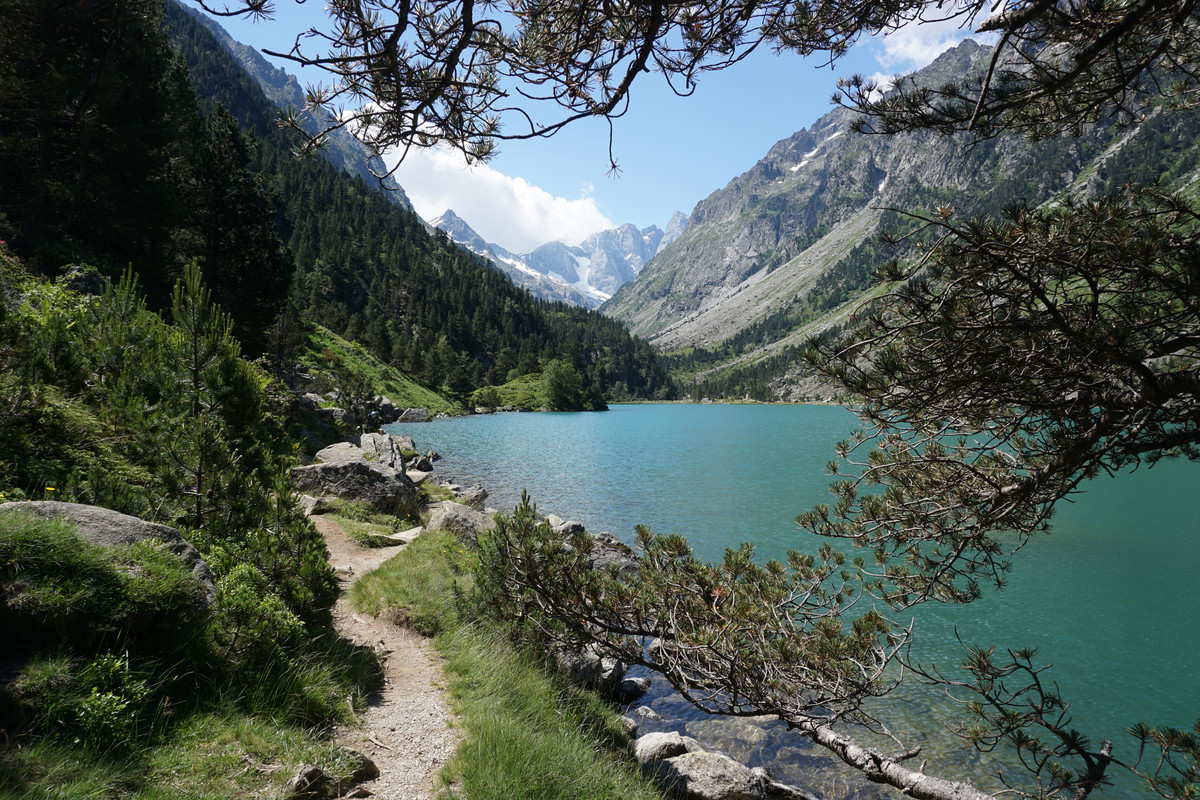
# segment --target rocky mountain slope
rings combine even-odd
[[[179,2],[178,6],[211,32],[223,48],[234,57],[261,88],[264,93],[277,107],[303,109],[305,105],[304,93],[296,77],[282,69],[272,66],[257,50],[232,38],[219,23],[201,11]],[[411,201],[391,175],[379,179],[387,171],[382,160],[370,153],[367,148],[345,129],[337,129],[330,133],[328,144],[320,151],[323,157],[335,166],[354,176],[361,177],[370,185],[380,185],[393,202],[411,208]],[[327,113],[318,117],[306,110],[301,116],[304,129],[311,134],[325,129],[332,123]]]
[[[576,245],[554,242],[545,244],[528,253],[515,254],[498,245],[486,241],[452,210],[431,221],[433,226],[446,232],[453,241],[490,260],[516,283],[527,288],[537,297],[594,308],[610,298],[617,289],[635,278],[650,259],[680,236],[687,227],[688,216],[675,212],[664,231],[653,225],[640,230],[631,224],[599,232]]]
[[[719,393],[787,397],[796,396],[795,348],[815,327],[833,324],[870,289],[873,267],[892,254],[879,241],[880,232],[914,225],[896,209],[923,211],[952,205],[960,217],[995,213],[1015,201],[1035,206],[1057,197],[1103,191],[1131,179],[1144,180],[1169,174],[1176,183],[1195,178],[1197,115],[1159,115],[1132,129],[1094,124],[1079,138],[1060,138],[1034,144],[1013,136],[975,143],[925,133],[883,137],[850,132],[851,112],[837,109],[777,144],[752,168],[695,206],[687,230],[601,308],[663,351],[689,353],[678,365],[702,382],[717,375],[754,374],[754,381],[733,379]],[[984,67],[991,50],[968,40],[924,69],[920,79],[934,82]]]

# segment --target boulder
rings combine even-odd
[[[586,529],[584,525],[577,521],[569,521],[551,513],[546,518],[546,522],[554,532],[564,537],[572,535],[585,533]]]
[[[284,797],[288,800],[313,800],[331,798],[337,794],[333,779],[323,770],[317,766],[305,764],[301,766],[284,787]]]
[[[417,487],[403,472],[380,462],[347,459],[292,468],[291,475],[298,489],[309,494],[333,496],[348,500],[368,502],[377,511],[403,517],[417,513],[419,503]]]
[[[495,525],[494,520],[482,513],[459,503],[445,501],[432,510],[428,525],[428,529],[442,529],[452,531],[461,538],[472,543],[477,542],[479,535],[492,529]]]
[[[319,394],[311,393],[306,393],[300,396],[299,401],[302,408],[309,409],[314,409],[318,408],[323,399]]]
[[[410,452],[416,452],[416,445],[414,439],[410,436],[392,436],[392,438],[403,451]]]
[[[385,433],[372,432],[330,445],[317,452],[314,457],[317,462],[334,463],[359,460],[369,463],[383,465],[404,474],[405,470],[400,442]]]
[[[394,404],[390,399],[385,396],[376,396],[373,400],[373,404],[378,411],[384,422],[391,422],[397,417],[398,413]]]
[[[581,648],[560,647],[555,650],[555,659],[560,669],[571,682],[593,689],[604,698],[615,698],[626,671],[626,665],[618,659],[603,655],[595,645],[587,645]]]
[[[345,409],[334,407],[325,409],[335,422],[349,428],[356,427],[359,421],[356,415]]]
[[[215,602],[216,596],[213,574],[195,547],[174,528],[164,525],[145,521],[138,518],[101,507],[55,501],[35,501],[0,504],[0,513],[23,513],[44,519],[59,518],[75,524],[80,538],[93,544],[106,548],[149,540],[160,542],[186,566],[201,587],[203,608],[211,608]]]
[[[433,419],[427,408],[408,408],[398,417],[396,421],[401,423],[424,422],[429,422]]]
[[[813,796],[796,787],[774,782],[762,769],[751,769],[720,753],[705,751],[697,751],[680,754],[660,761],[650,762],[649,769],[676,795],[693,800],[816,800]]]
[[[472,486],[457,492],[458,501],[475,509],[482,509],[484,502],[489,495],[481,484],[475,484]]]
[[[405,469],[403,453],[403,443],[387,433],[365,433],[353,441],[361,448],[365,460],[383,463],[401,472]]]
[[[63,283],[71,290],[81,294],[100,296],[104,295],[109,282],[91,266],[69,265],[62,279]]]
[[[704,750],[698,741],[690,737],[683,736],[676,731],[669,732],[653,732],[639,738],[634,742],[634,755],[638,762],[644,766],[654,762],[664,760],[690,752],[696,752]]]
[[[348,440],[332,444],[318,451],[314,456],[314,462],[333,463],[348,461],[363,460],[363,450]]]
[[[617,687],[616,700],[623,705],[628,705],[644,695],[651,687],[651,680],[646,677],[635,677],[631,678],[624,678]]]

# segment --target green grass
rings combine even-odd
[[[284,785],[302,764],[315,764],[334,776],[349,778],[357,762],[351,755],[313,731],[279,724],[232,708],[208,713],[195,713],[175,726],[169,738],[120,758],[103,758],[69,743],[41,740],[0,754],[0,799],[36,798],[56,800],[225,800],[232,797],[280,797]]]
[[[441,531],[426,533],[375,572],[361,578],[350,591],[356,609],[371,614],[397,607],[417,629],[436,636],[433,642],[444,658],[451,693],[464,728],[463,742],[441,776],[451,796],[465,798],[521,798],[527,800],[661,800],[662,795],[638,770],[627,754],[628,741],[617,714],[592,693],[573,686],[545,669],[540,659],[518,652],[504,636],[470,620],[462,611],[457,597],[470,590],[470,553],[453,535]]]
[[[428,408],[431,413],[462,414],[461,408],[432,390],[421,385],[411,376],[378,360],[357,343],[351,343],[317,324],[312,330],[310,337],[300,356],[301,360],[316,367],[318,371],[335,371],[346,366],[362,375],[375,390],[389,398],[399,409],[414,407]]]
[[[7,590],[0,599],[0,636],[7,675],[0,689],[0,800],[39,798],[164,800],[179,798],[274,797],[302,763],[317,764],[336,777],[348,777],[358,760],[329,741],[328,727],[364,708],[366,695],[381,684],[382,670],[373,651],[317,629],[270,661],[243,662],[217,646],[213,633],[220,620],[201,612],[189,574],[162,549],[145,544],[103,550],[79,541],[66,524],[11,513],[0,516],[0,582]]]

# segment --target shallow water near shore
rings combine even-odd
[[[525,488],[542,511],[581,521],[592,531],[609,531],[630,542],[635,524],[686,535],[701,558],[716,559],[729,547],[751,540],[761,558],[780,557],[789,549],[812,551],[823,542],[800,532],[795,515],[830,498],[826,468],[837,442],[855,429],[852,413],[834,406],[673,405],[617,405],[608,413],[495,414],[390,428],[415,438],[419,449],[443,453],[436,469],[465,483],[482,482],[491,494],[487,505],[510,511]],[[1094,739],[1113,738],[1118,756],[1132,757],[1133,743],[1122,731],[1135,721],[1191,728],[1200,711],[1200,465],[1169,461],[1149,470],[1093,481],[1082,495],[1060,509],[1050,535],[1036,539],[1017,555],[1009,587],[966,607],[930,606],[919,613],[915,654],[922,662],[954,666],[962,655],[954,632],[965,642],[1008,648],[1034,647],[1071,705],[1072,725]],[[868,783],[780,726],[708,717],[673,697],[660,680],[646,702],[662,719],[642,718],[643,730],[680,729],[753,765],[763,764],[784,779],[805,786],[826,798],[899,796]],[[983,782],[1004,756],[979,756],[943,731],[939,718],[955,710],[927,689],[912,687],[889,699],[881,714],[922,745],[932,774],[953,773]],[[1122,779],[1105,797],[1144,796],[1134,784]]]

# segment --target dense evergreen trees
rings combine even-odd
[[[230,110],[244,129],[259,133],[258,167],[279,195],[280,232],[296,259],[293,302],[302,313],[368,348],[374,355],[421,378],[427,384],[460,399],[473,388],[505,382],[515,369],[517,375],[538,372],[553,358],[577,352],[582,359],[581,371],[589,385],[599,366],[611,382],[600,391],[612,397],[673,397],[674,388],[649,346],[630,337],[621,326],[591,311],[537,301],[481,258],[450,242],[443,232],[431,232],[411,210],[397,205],[373,186],[339,171],[318,157],[295,158],[276,124],[279,113],[202,25],[174,5],[167,10],[173,39],[178,45],[197,89],[209,105],[219,103]]]
[[[91,263],[113,280],[132,265],[154,308],[164,309],[186,263],[197,262],[215,301],[233,317],[235,332],[251,355],[267,349],[267,330],[286,304],[292,315],[270,339],[277,355],[288,351],[298,331],[296,315],[308,316],[365,345],[372,353],[458,398],[477,387],[506,381],[510,372],[536,373],[551,359],[578,347],[586,376],[613,376],[601,392],[617,397],[670,397],[675,390],[650,349],[595,312],[537,302],[487,263],[430,231],[411,210],[399,207],[374,188],[315,158],[296,160],[276,124],[279,112],[202,26],[175,5],[164,10],[160,0],[138,0],[126,3],[10,3],[0,9],[0,27],[10,59],[0,97],[0,234],[37,269],[50,274],[73,261]],[[179,57],[162,30],[168,18]]]

